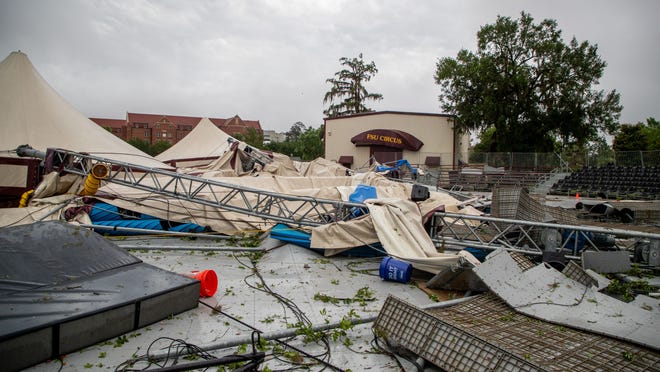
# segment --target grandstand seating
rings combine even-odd
[[[495,172],[482,171],[480,168],[466,168],[475,172],[470,171],[466,172],[465,168],[461,170],[449,170],[445,177],[441,177],[438,181],[438,186],[450,188],[459,186],[461,190],[492,191],[494,187],[507,186],[512,186],[523,187],[531,189],[541,182],[549,177],[549,173],[543,172],[521,171],[502,170]]]
[[[660,166],[638,166],[626,167],[610,164],[603,167],[585,167],[571,174],[553,185],[549,193],[555,195],[571,195],[579,194],[586,197],[601,197],[609,199],[624,199],[653,200],[660,199]]]

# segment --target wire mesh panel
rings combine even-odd
[[[532,268],[536,266],[536,264],[531,261],[528,256],[525,255],[519,252],[511,252],[510,254],[511,258],[515,261],[522,271],[525,271]]]
[[[492,199],[491,214],[496,217],[516,219],[521,220],[541,222],[546,219],[546,209],[544,205],[531,197],[526,189],[517,187],[510,187],[508,188],[496,188],[492,194]]]
[[[590,276],[574,261],[569,261],[565,268],[562,271],[563,274],[572,279],[588,287],[593,286],[597,286],[598,282]]]
[[[523,359],[439,319],[424,311],[393,297],[389,295],[374,325],[375,334],[384,339],[391,345],[398,347],[404,347],[434,364],[446,370],[459,371],[535,371],[540,369]]]
[[[389,296],[374,326],[377,335],[386,338],[389,343],[408,349],[432,363],[447,370],[458,371],[481,371],[486,370],[509,371],[543,370],[552,371],[592,371],[597,370],[660,371],[660,354],[656,351],[619,340],[542,321],[518,313],[493,294],[477,296],[473,299],[453,306],[424,311]],[[414,329],[418,325],[423,325],[418,329]]]

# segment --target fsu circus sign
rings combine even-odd
[[[423,142],[418,139],[414,136],[406,132],[398,130],[372,129],[361,133],[351,138],[351,142],[357,146],[361,146],[378,145],[408,150],[417,151],[423,146]]]

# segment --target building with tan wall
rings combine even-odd
[[[454,166],[460,160],[467,161],[469,141],[469,134],[457,134],[454,130],[454,115],[389,111],[381,112],[371,112],[333,118],[324,119],[324,133],[325,159],[335,161],[353,169],[368,168],[374,160],[381,164],[386,164],[405,159],[414,165],[441,166]]]

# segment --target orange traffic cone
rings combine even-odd
[[[218,284],[218,280],[215,271],[211,270],[205,270],[201,271],[192,271],[189,273],[184,275],[189,277],[200,281],[200,297],[210,297],[214,295],[217,289]]]

